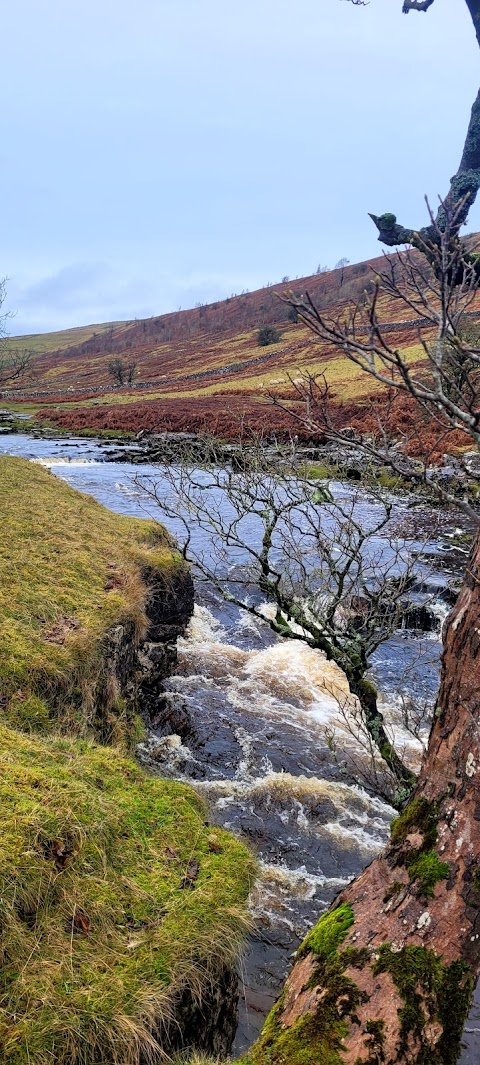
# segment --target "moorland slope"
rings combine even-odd
[[[396,257],[380,256],[372,260],[231,297],[226,300],[143,320],[109,323],[56,333],[13,339],[13,346],[29,347],[34,354],[31,375],[3,394],[8,403],[20,403],[20,410],[31,412],[40,423],[63,429],[124,432],[153,431],[207,431],[233,439],[246,427],[280,431],[292,429],[291,418],[277,408],[272,416],[271,394],[280,395],[287,405],[296,401],[291,379],[302,373],[321,373],[327,381],[338,404],[342,405],[343,423],[368,424],[366,402],[378,396],[380,387],[332,346],[315,338],[303,323],[292,320],[292,309],[278,297],[292,290],[297,295],[308,292],[318,308],[328,315],[342,314],[345,308],[362,300],[373,285],[373,277]],[[422,357],[419,333],[420,320],[402,303],[383,295],[377,307],[391,342],[411,361]],[[115,357],[136,366],[133,386],[116,387],[108,366]],[[265,325],[276,327],[281,337],[264,348],[258,345],[258,331]]]

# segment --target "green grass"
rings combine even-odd
[[[86,341],[96,334],[101,334],[110,330],[123,327],[126,323],[122,321],[117,322],[86,325],[48,333],[32,334],[8,338],[8,348],[13,351],[26,350],[39,354],[75,346]]]
[[[121,624],[132,646],[145,634],[146,567],[164,581],[174,580],[183,566],[166,533],[152,522],[116,516],[60,481],[40,465],[13,458],[0,458],[0,798],[0,1055],[3,1065],[130,1065],[149,1059],[164,1060],[161,1043],[178,1022],[177,1001],[187,993],[201,1007],[225,967],[233,965],[248,923],[245,904],[255,871],[253,859],[244,846],[224,831],[209,828],[201,800],[187,785],[150,777],[114,743],[131,740],[134,727],[105,662],[109,630]],[[98,699],[108,691],[109,748],[93,742],[106,728],[99,728]]]
[[[156,1030],[174,1014],[176,993],[186,985],[200,1002],[220,966],[233,962],[246,926],[244,906],[254,872],[253,861],[242,845],[227,833],[207,827],[202,803],[189,788],[175,782],[146,778],[142,770],[114,749],[107,749],[78,740],[31,738],[0,725],[0,1040],[4,1065],[89,1065],[138,1063],[140,1051],[154,1051]]]
[[[145,601],[147,590],[141,574],[148,567],[156,568],[167,582],[182,564],[164,530],[150,521],[136,520],[112,514],[90,498],[71,489],[41,466],[17,458],[0,457],[0,516],[2,531],[0,551],[0,718],[17,727],[42,731],[59,730],[83,735],[95,727],[95,694],[104,680],[102,668],[106,637],[112,627],[123,623],[132,633],[132,639],[138,642],[146,630]],[[111,725],[115,734],[115,712],[118,708],[118,740],[125,725],[123,704],[114,690],[110,692]]]

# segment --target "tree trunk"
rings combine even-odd
[[[429,745],[413,800],[392,826],[391,844],[340,896],[304,941],[282,993],[254,1047],[243,1060],[245,1065],[388,1065],[414,1062],[418,1065],[454,1065],[459,1055],[461,1035],[480,968],[480,534],[475,543],[459,599],[448,620],[439,695]]]

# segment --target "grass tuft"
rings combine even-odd
[[[0,1039],[3,1047],[2,1060],[10,1065],[44,1065],[137,1063],[141,1052],[156,1049],[156,1034],[174,1014],[176,994],[186,985],[198,1001],[207,993],[217,966],[234,962],[246,925],[244,906],[254,872],[253,861],[242,845],[227,833],[215,830],[220,846],[212,850],[202,802],[189,788],[176,782],[147,778],[141,769],[114,749],[106,749],[81,740],[31,738],[0,725]]]

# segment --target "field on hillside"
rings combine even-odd
[[[372,287],[374,275],[385,266],[385,256],[370,261],[229,298],[224,301],[144,320],[89,326],[33,337],[13,338],[12,346],[31,348],[33,354],[31,374],[3,393],[2,402],[13,403],[18,411],[28,410],[40,423],[70,430],[137,432],[141,430],[210,431],[233,439],[246,429],[290,431],[294,423],[288,412],[272,405],[272,395],[279,397],[286,408],[299,411],[295,383],[305,374],[320,374],[330,387],[339,421],[368,428],[372,417],[365,404],[378,402],[383,389],[332,346],[316,338],[304,324],[292,321],[291,308],[278,297],[292,289],[297,296],[308,292],[318,308],[328,316],[342,315],[350,304],[361,301]],[[412,362],[422,357],[419,322],[401,302],[383,297],[379,302],[381,320],[389,329],[388,340]],[[108,366],[115,358],[136,366],[132,387],[117,387]],[[281,335],[279,341],[264,347],[258,345],[258,330],[265,325],[274,325]],[[399,429],[409,405],[397,404]]]

